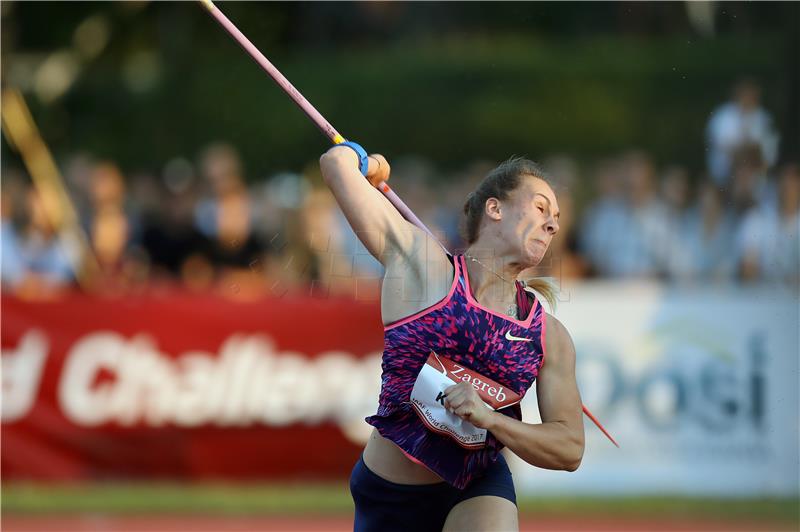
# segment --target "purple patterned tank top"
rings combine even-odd
[[[421,375],[426,371],[437,371],[455,381],[466,380],[473,385],[485,401],[502,413],[516,419],[522,419],[519,401],[508,401],[515,396],[520,399],[535,381],[544,358],[545,312],[536,299],[523,322],[485,308],[472,297],[463,255],[451,256],[454,266],[454,278],[448,295],[435,305],[385,327],[382,366],[382,385],[377,413],[365,420],[405,452],[457,488],[463,489],[475,478],[482,476],[503,446],[493,435],[464,422],[469,427],[460,427],[458,436],[432,418],[426,420],[414,395],[422,393]]]

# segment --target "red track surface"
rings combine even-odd
[[[14,515],[2,517],[2,531],[7,532],[181,532],[189,530],[196,532],[253,532],[257,531],[296,532],[343,532],[352,530],[352,522],[349,518],[338,516],[279,517],[269,516],[240,517],[166,516],[127,516],[98,514],[93,515],[41,516],[26,516]],[[580,518],[574,519],[551,518],[537,519],[531,516],[524,516],[521,522],[520,532],[608,532],[617,531],[666,532],[671,531],[690,532],[772,532],[793,530],[792,525],[761,524],[756,522],[693,520],[668,520],[650,521],[643,519]]]

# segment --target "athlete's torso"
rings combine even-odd
[[[446,297],[452,284],[455,271],[454,265],[447,260],[436,260],[446,255],[439,247],[426,254],[417,254],[433,259],[414,265],[401,263],[388,267],[382,285],[382,315],[384,326],[399,321],[435,304]],[[368,468],[385,479],[400,484],[429,484],[444,481],[441,477],[424,466],[408,457],[397,445],[380,435],[377,430],[373,428],[363,453],[363,459]],[[409,292],[409,287],[419,286],[418,294]],[[417,241],[427,244],[428,238]]]
[[[465,261],[462,256],[455,256],[452,283],[446,296],[432,306],[385,327],[385,339],[380,404],[377,414],[368,418],[368,422],[377,428],[381,435],[421,462],[437,475],[427,475],[419,467],[404,466],[402,454],[395,453],[379,439],[373,438],[365,454],[366,464],[390,480],[401,482],[400,476],[407,476],[408,483],[423,483],[436,480],[438,475],[457,487],[463,487],[482,472],[495,458],[502,445],[489,433],[476,444],[447,435],[446,431],[436,430],[437,422],[423,424],[421,409],[413,407],[412,389],[416,389],[424,364],[434,357],[495,382],[494,394],[501,386],[503,396],[516,395],[521,398],[536,378],[543,356],[542,336],[545,314],[537,301],[524,318],[519,320],[503,315],[483,306],[472,297]],[[497,410],[516,419],[522,418],[517,404]],[[387,466],[376,463],[385,454]]]

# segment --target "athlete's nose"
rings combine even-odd
[[[545,228],[548,233],[553,236],[558,232],[559,228],[558,222],[551,216],[545,221]]]

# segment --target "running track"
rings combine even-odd
[[[352,530],[352,520],[341,516],[278,517],[274,516],[232,517],[207,517],[194,515],[176,516],[72,515],[61,516],[28,516],[18,515],[2,516],[2,531],[7,532],[181,532],[189,530],[196,532],[250,532],[261,531],[292,532],[343,532]],[[639,532],[773,532],[795,530],[791,524],[760,523],[753,521],[721,521],[672,519],[652,521],[642,519],[582,518],[567,519],[551,517],[539,520],[532,516],[523,516],[520,528],[521,532]]]

